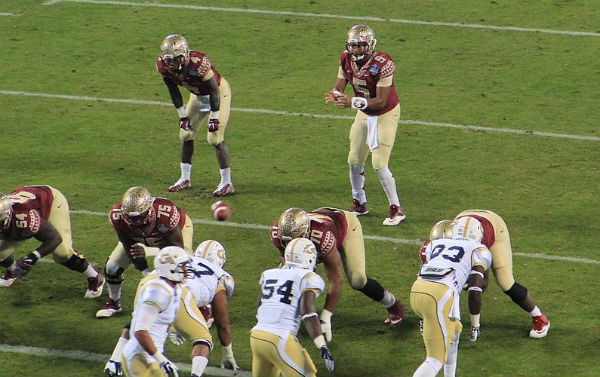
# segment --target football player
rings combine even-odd
[[[182,209],[166,198],[155,197],[144,187],[136,186],[127,190],[123,197],[122,202],[115,205],[109,215],[109,220],[117,235],[119,242],[108,258],[105,269],[106,280],[109,290],[109,297],[107,301],[95,315],[99,319],[108,318],[122,311],[122,307],[120,303],[124,270],[131,264],[146,276],[150,271],[146,257],[153,257],[158,253],[159,249],[168,246],[178,246],[184,248],[190,255],[192,251],[193,225],[191,220]]]
[[[323,290],[325,284],[322,278],[314,272],[317,258],[317,249],[309,239],[297,238],[288,243],[283,254],[284,262],[282,267],[267,270],[263,272],[259,282],[262,291],[259,297],[259,304],[257,316],[258,323],[251,329],[250,342],[252,353],[252,376],[275,377],[282,375],[286,377],[308,376],[315,377],[317,370],[309,354],[300,344],[296,336],[302,321],[319,352],[329,373],[334,370],[335,362],[327,347],[313,302]]]
[[[350,132],[350,148],[348,156],[349,172],[353,199],[350,211],[358,215],[364,215],[368,213],[366,193],[364,189],[365,177],[364,172],[366,157],[371,152],[372,166],[378,176],[389,202],[389,216],[383,221],[383,225],[392,226],[397,225],[406,218],[397,193],[395,178],[387,165],[393,148],[401,110],[397,93],[393,81],[395,70],[395,63],[389,55],[375,50],[377,41],[371,28],[365,25],[354,25],[348,32],[346,42],[346,50],[341,53],[337,79],[333,89],[325,95],[325,103],[334,103],[337,108],[351,108],[357,110]],[[348,83],[353,87],[354,97],[345,96],[344,91]]]
[[[52,253],[54,261],[72,270],[83,274],[87,279],[88,287],[84,297],[93,298],[100,296],[103,289],[104,277],[90,265],[84,255],[78,252],[73,247],[68,200],[61,192],[51,186],[27,186],[18,188],[7,195],[0,198],[0,265],[6,269],[0,281],[0,287],[9,287],[19,278],[27,274],[38,260],[47,255]],[[12,255],[21,244],[32,237],[41,242],[40,247],[16,261]]]
[[[460,213],[455,217],[454,222],[463,219],[468,219],[470,226],[481,226],[483,230],[482,238],[480,242],[490,250],[493,258],[491,269],[497,284],[511,299],[532,317],[532,327],[528,335],[533,338],[541,338],[546,336],[550,327],[550,323],[545,315],[540,310],[528,289],[515,281],[513,274],[512,251],[509,233],[504,220],[497,214],[488,210],[467,210]],[[480,334],[480,311],[471,311],[472,331],[469,341],[476,341]],[[469,295],[469,306],[474,305],[473,300]]]
[[[189,274],[190,255],[183,249],[176,246],[169,246],[162,249],[156,256],[154,262],[155,271],[140,281],[136,294],[131,324],[131,331],[133,335],[125,344],[122,355],[125,374],[131,377],[152,376],[178,377],[177,367],[164,354],[164,346],[167,338],[168,330],[171,325],[187,338],[193,340],[192,359],[192,377],[200,377],[208,363],[212,346],[212,338],[191,294],[182,284]]]
[[[327,341],[332,339],[331,317],[339,303],[343,286],[342,269],[346,276],[352,288],[359,291],[368,297],[382,304],[388,310],[388,316],[383,323],[389,326],[400,324],[405,315],[404,305],[390,292],[384,289],[379,282],[371,278],[367,277],[365,267],[365,250],[361,224],[354,213],[334,208],[320,208],[308,213],[299,208],[288,208],[271,227],[271,238],[273,243],[280,251],[281,260],[283,265],[285,247],[292,240],[298,238],[307,238],[315,243],[318,254],[317,263],[323,263],[329,282],[329,286],[325,303],[320,318]]]
[[[179,116],[179,136],[181,143],[181,177],[176,183],[169,187],[169,191],[173,192],[191,187],[191,179],[192,157],[194,150],[194,140],[200,128],[202,121],[208,116],[207,142],[215,148],[217,160],[220,167],[221,181],[212,196],[221,197],[235,193],[231,178],[230,161],[229,151],[224,137],[230,114],[231,92],[228,81],[223,77],[211,63],[207,56],[201,52],[190,50],[184,37],[180,35],[169,35],[162,42],[160,55],[156,63],[157,69],[168,89],[170,96]],[[179,86],[184,86],[190,93],[189,100],[185,108]]]
[[[460,220],[455,223],[452,233],[452,238],[443,238],[431,241],[423,252],[425,263],[421,266],[417,279],[412,285],[410,297],[411,306],[415,313],[423,320],[423,338],[426,348],[426,359],[414,373],[412,377],[435,377],[444,366],[444,377],[455,377],[457,361],[458,346],[462,325],[460,321],[460,294],[465,283],[469,280],[469,296],[481,296],[485,271],[489,268],[492,262],[492,254],[480,241],[483,233],[482,227],[466,226],[466,221]]]

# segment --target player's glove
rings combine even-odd
[[[214,132],[218,131],[219,127],[219,120],[216,118],[210,118],[208,124],[208,131],[210,132]]]
[[[320,349],[320,355],[324,362],[326,369],[330,372],[334,371],[335,366],[335,362],[333,357],[326,346],[322,346]]]
[[[228,369],[235,371],[240,369],[238,366],[233,354],[232,348],[232,344],[227,345],[229,346],[223,346],[223,350],[222,359],[220,366],[221,368]]]
[[[165,374],[168,377],[178,377],[178,373],[177,368],[174,363],[173,363],[169,360],[161,353],[157,351],[153,356],[157,361],[159,364],[161,369]]]
[[[324,309],[321,314],[320,319],[321,328],[327,342],[330,342],[332,339],[331,313],[325,309]]]
[[[40,257],[38,251],[34,251],[19,259],[16,263],[15,268],[13,272],[18,276],[23,276],[27,274]]]
[[[109,360],[106,364],[104,369],[104,373],[109,377],[119,377],[123,375],[123,373],[121,363],[113,360]]]
[[[468,342],[476,342],[480,336],[480,328],[478,325],[477,327],[473,326],[472,328],[471,326],[471,332],[468,338],[467,339]]]
[[[184,342],[185,344],[186,339],[175,330],[169,330],[168,335],[169,339],[173,344],[178,346],[183,344]]]
[[[179,119],[179,124],[180,128],[186,131],[192,131],[192,127],[190,119],[187,116]]]

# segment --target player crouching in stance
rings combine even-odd
[[[418,276],[411,289],[410,302],[414,311],[423,321],[423,339],[425,344],[427,357],[414,373],[412,377],[435,377],[444,366],[444,377],[454,377],[456,372],[459,339],[462,328],[460,320],[460,294],[465,282],[469,281],[469,296],[481,296],[485,271],[492,265],[492,256],[488,249],[480,242],[483,231],[481,227],[466,227],[465,220],[454,223],[451,239],[437,239],[427,245],[423,253],[425,262],[421,267]]]
[[[131,330],[133,335],[125,345],[122,355],[124,361],[122,366],[126,375],[131,377],[146,376],[161,376],[178,377],[177,367],[164,354],[164,345],[168,335],[169,326],[173,325],[180,334],[184,334],[187,339],[193,340],[192,359],[192,376],[196,377],[201,376],[208,362],[212,346],[212,338],[190,292],[180,284],[185,280],[189,273],[190,256],[182,248],[173,246],[163,248],[154,259],[155,271],[140,282],[135,296],[135,309],[132,315]]]
[[[49,186],[24,186],[16,189],[9,194],[0,198],[0,265],[6,269],[4,274],[0,279],[0,287],[9,287],[19,278],[29,273],[37,261],[47,255],[52,253],[55,263],[61,264],[69,269],[83,274],[87,279],[88,286],[84,298],[94,298],[100,296],[103,289],[105,278],[92,267],[84,256],[73,248],[72,241],[69,207],[66,197],[58,190]],[[33,237],[42,243],[37,249],[16,261],[13,256],[18,246]]]
[[[260,279],[262,293],[259,297],[258,322],[251,330],[250,343],[253,357],[252,366],[252,375],[256,377],[276,377],[281,375],[285,377],[308,376],[315,377],[317,370],[308,353],[300,344],[296,337],[302,319],[308,333],[319,350],[326,368],[330,372],[334,370],[335,364],[326,344],[315,308],[314,301],[323,290],[325,285],[323,279],[314,272],[317,258],[317,251],[314,244],[306,238],[298,238],[291,241],[284,250],[285,263],[282,267],[264,271]]]

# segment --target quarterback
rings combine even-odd
[[[0,287],[9,287],[18,279],[28,273],[37,261],[48,254],[52,254],[55,262],[61,264],[71,270],[81,273],[87,278],[88,288],[84,297],[93,298],[100,296],[103,289],[104,277],[92,267],[84,256],[73,248],[72,241],[69,207],[67,200],[61,192],[51,186],[24,186],[16,189],[7,195],[0,198],[0,266],[5,267],[5,273],[0,279]],[[32,237],[41,242],[39,247],[17,261],[12,256],[19,246]]]
[[[110,212],[109,220],[115,231],[119,241],[106,262],[105,272],[109,293],[109,299],[96,314],[97,319],[108,318],[121,311],[121,285],[124,279],[124,271],[131,263],[146,276],[150,271],[146,257],[156,256],[160,248],[168,246],[178,246],[184,248],[190,255],[192,250],[193,225],[191,220],[182,209],[166,198],[155,197],[144,187],[136,186],[127,190],[123,197],[122,202],[115,205]]]
[[[316,368],[309,354],[300,344],[296,336],[302,322],[319,351],[326,368],[330,372],[334,370],[335,362],[327,347],[313,302],[323,290],[325,284],[322,278],[313,271],[316,265],[317,253],[315,246],[309,239],[298,238],[289,242],[284,251],[284,263],[282,267],[264,271],[259,282],[262,291],[260,295],[257,316],[258,323],[251,329],[250,342],[252,353],[252,375],[258,377],[277,377],[281,375],[285,377],[316,376]]]
[[[371,28],[365,25],[355,25],[348,32],[346,42],[346,50],[341,53],[337,78],[333,90],[325,94],[325,103],[334,103],[337,108],[351,108],[357,110],[355,118],[350,130],[350,148],[348,156],[349,172],[353,199],[350,211],[358,215],[364,215],[368,213],[366,193],[364,189],[365,177],[364,172],[365,162],[370,151],[372,155],[372,166],[378,176],[389,203],[389,216],[383,220],[383,225],[392,226],[397,225],[406,218],[396,190],[396,181],[388,166],[394,143],[401,110],[398,97],[393,81],[395,70],[395,63],[389,55],[375,50],[377,41]],[[352,86],[355,96],[350,98],[343,93],[348,83]]]
[[[330,284],[327,295],[324,308],[319,316],[328,342],[332,338],[331,317],[339,303],[343,286],[342,268],[352,288],[359,291],[368,297],[382,304],[388,310],[388,316],[383,323],[390,326],[401,323],[405,314],[405,309],[402,303],[390,292],[384,289],[379,282],[371,278],[367,277],[365,267],[365,250],[361,224],[356,215],[350,212],[333,208],[320,208],[308,213],[299,208],[290,208],[281,215],[278,221],[271,226],[271,239],[273,243],[280,251],[281,260],[283,265],[285,247],[292,240],[298,238],[307,238],[314,242],[318,253],[317,258],[317,263],[323,263]]]
[[[207,142],[215,148],[217,160],[220,167],[221,181],[212,196],[223,197],[234,193],[234,188],[231,180],[230,157],[228,148],[224,138],[230,114],[231,92],[229,84],[211,63],[207,56],[201,52],[190,50],[184,37],[180,35],[168,35],[161,44],[161,53],[156,62],[156,67],[168,89],[172,101],[179,115],[179,136],[181,143],[181,178],[168,189],[173,192],[191,187],[191,162],[194,151],[194,140],[200,128],[200,123],[209,115],[207,134]],[[183,86],[191,93],[186,107],[183,106],[183,101],[179,86]]]
[[[411,289],[410,302],[414,311],[423,321],[423,338],[426,348],[426,359],[414,373],[412,377],[434,377],[444,366],[444,377],[455,377],[459,340],[462,327],[460,320],[460,294],[465,283],[469,280],[469,296],[481,296],[485,271],[489,268],[492,262],[492,256],[487,248],[479,242],[483,229],[470,226],[464,218],[453,225],[452,238],[443,238],[430,242],[422,253],[425,263],[421,266],[418,276]]]

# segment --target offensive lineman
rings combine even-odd
[[[326,345],[315,308],[314,301],[323,290],[325,285],[323,279],[313,271],[316,265],[317,253],[315,246],[309,239],[298,238],[289,242],[284,251],[285,264],[281,267],[264,271],[260,279],[261,291],[257,316],[258,322],[251,330],[250,341],[253,359],[252,364],[252,376],[257,377],[277,377],[281,374],[285,377],[316,376],[316,368],[308,353],[300,344],[296,337],[301,320],[318,350],[328,372],[334,371],[335,363]]]
[[[482,227],[470,226],[465,219],[457,221],[454,225],[451,239],[438,239],[429,243],[423,253],[425,263],[421,266],[418,276],[411,289],[410,300],[412,309],[423,321],[423,339],[426,347],[427,357],[414,373],[412,377],[435,377],[444,366],[444,377],[454,377],[456,371],[459,339],[462,328],[460,320],[460,293],[465,283],[469,280],[469,297],[481,296],[485,271],[492,265],[492,256],[487,248],[479,242],[483,231]]]

